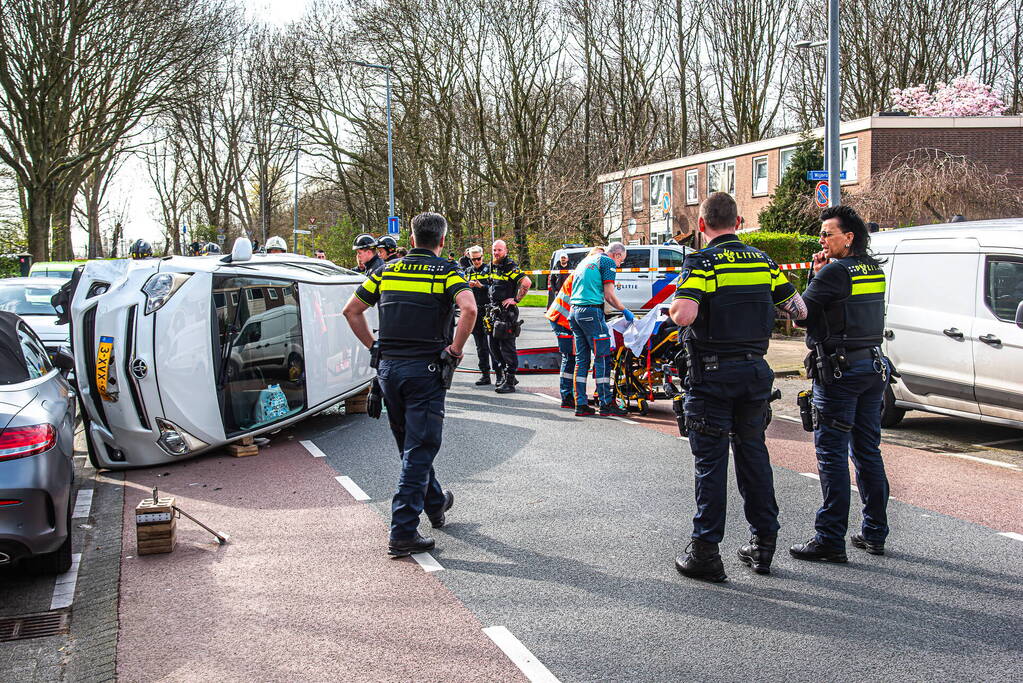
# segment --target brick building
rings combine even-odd
[[[758,213],[769,204],[773,192],[800,140],[801,134],[793,134],[633,168],[600,176],[605,208],[604,228],[614,238],[633,244],[662,243],[674,236],[687,236],[696,229],[699,203],[712,191],[727,191],[735,197],[747,228],[758,227]],[[996,173],[1007,173],[1010,183],[1023,187],[1023,117],[938,118],[899,116],[873,116],[842,123],[840,132],[842,169],[847,175],[841,186],[843,193],[855,192],[867,186],[871,175],[885,170],[896,156],[920,148],[935,148],[982,163]],[[816,129],[813,134],[822,138],[824,129]]]

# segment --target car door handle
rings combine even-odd
[[[944,329],[943,332],[948,337],[959,340],[964,340],[964,333],[960,331],[957,328],[953,327],[952,328]]]
[[[889,340],[893,339],[895,335],[893,330],[889,329],[885,329],[883,333],[884,338]]]
[[[1000,339],[995,336],[991,334],[983,335],[977,338],[987,344],[994,346],[998,346],[1002,343]]]
[[[640,279],[649,279],[649,275],[642,274],[637,276]]]

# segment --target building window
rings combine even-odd
[[[708,184],[708,193],[719,192],[726,192],[734,197],[735,193],[735,160],[724,161],[708,164],[707,168]]]
[[[768,156],[753,157],[752,164],[752,192],[753,196],[763,196],[768,194]]]
[[[779,150],[779,171],[778,182],[780,183],[786,172],[791,164],[792,159],[797,150],[797,147],[790,147]]]
[[[846,172],[845,182],[856,182],[858,169],[858,139],[843,141],[840,146],[841,154],[841,170]]]
[[[686,170],[685,179],[686,177],[686,203],[692,205],[698,203],[698,169]]]
[[[643,179],[632,180],[632,211],[637,212],[642,211],[643,207]]]
[[[669,210],[670,211],[672,188],[672,174],[668,172],[650,176],[650,193],[651,221],[655,215],[663,215],[669,212],[663,209],[664,198],[667,194]]]
[[[612,182],[603,184],[603,200],[605,216],[621,215],[622,211],[622,187],[620,183],[616,182]]]

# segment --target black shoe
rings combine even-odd
[[[741,546],[737,552],[739,559],[759,574],[769,574],[771,564],[776,547],[776,534],[761,536],[753,535],[748,544]]]
[[[452,507],[454,500],[453,492],[449,490],[445,490],[444,493],[445,500],[440,511],[432,515],[427,515],[430,522],[433,528],[441,528],[446,524],[445,513]]]
[[[611,416],[624,417],[628,416],[628,412],[620,407],[616,404],[612,404],[607,406],[601,406],[598,414],[602,417],[609,417]]]
[[[587,405],[582,406],[577,406],[575,410],[575,417],[581,417],[596,415],[596,411],[591,407]]]
[[[879,555],[883,556],[885,553],[884,544],[883,542],[879,543],[867,541],[863,536],[862,533],[856,533],[850,539],[853,546],[864,550],[868,553],[874,555]]]
[[[509,372],[504,375],[503,382],[496,387],[495,391],[500,394],[513,393],[516,391],[515,386],[516,382],[514,378],[514,373]]]
[[[575,409],[575,404],[574,400],[563,400],[560,407],[564,409]]]
[[[483,372],[481,378],[475,382],[475,386],[486,386],[491,384],[490,372]]]
[[[803,560],[839,563],[846,563],[848,560],[844,547],[832,547],[821,544],[814,538],[805,543],[794,545],[790,547],[790,554],[797,559]]]
[[[435,542],[433,538],[421,536],[418,532],[412,537],[407,539],[390,539],[389,542],[388,554],[395,557],[404,557],[414,553],[427,552],[431,550],[435,547]]]
[[[693,539],[687,548],[687,554],[678,556],[675,562],[676,569],[682,574],[691,578],[717,583],[723,582],[727,580],[722,560],[718,551],[718,544],[705,542],[698,539]]]

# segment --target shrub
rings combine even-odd
[[[807,210],[807,206],[813,206],[814,182],[805,180],[807,171],[824,168],[823,152],[820,140],[806,138],[799,146],[792,157],[789,167],[776,188],[769,205],[759,213],[758,218],[761,229],[771,232],[792,232],[810,235],[819,233],[819,221],[815,213]]]

